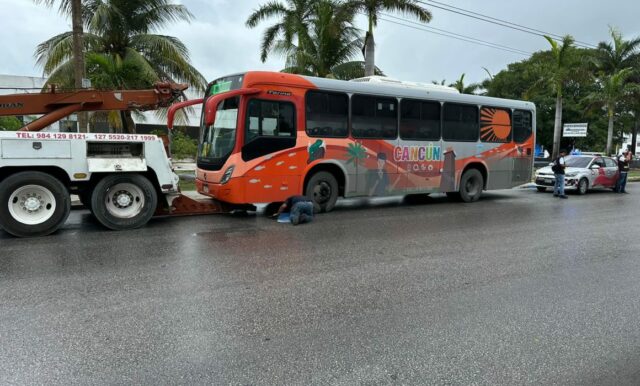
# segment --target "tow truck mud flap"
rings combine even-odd
[[[194,215],[217,214],[231,213],[238,210],[245,211],[255,211],[256,207],[253,205],[234,205],[211,199],[197,200],[184,195],[180,195],[172,201],[170,208],[162,207],[158,208],[155,213],[155,216],[189,216]]]

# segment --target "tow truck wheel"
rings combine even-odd
[[[144,176],[137,174],[114,174],[101,179],[93,190],[91,201],[92,212],[99,222],[106,227],[113,230],[123,230],[134,229],[144,226],[153,215],[156,209],[158,200],[156,191],[152,183]]]
[[[0,226],[9,233],[18,237],[28,237],[43,236],[53,233],[66,222],[70,212],[70,196],[68,190],[57,178],[45,173],[32,171],[17,173],[8,177],[0,183]]]

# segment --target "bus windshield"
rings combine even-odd
[[[205,127],[200,148],[200,154],[199,159],[207,162],[211,162],[222,159],[226,159],[233,149],[235,142],[238,111],[239,97],[233,97],[221,101],[218,105],[213,125]]]

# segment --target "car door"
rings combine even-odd
[[[607,176],[605,163],[602,157],[596,157],[593,161],[590,167],[592,171],[592,175],[596,174],[593,180],[592,186],[594,187],[609,186],[609,179]],[[594,164],[598,166],[598,168],[594,168]]]
[[[605,163],[606,167],[606,175],[608,179],[608,182],[607,187],[614,187],[616,183],[618,178],[619,172],[618,166],[615,160],[611,158],[604,158]]]

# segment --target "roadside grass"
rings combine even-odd
[[[181,191],[196,191],[195,182],[195,176],[194,171],[176,171],[176,173],[180,179],[179,184]]]

